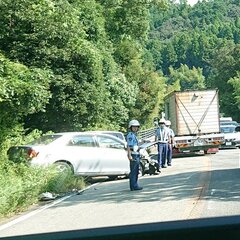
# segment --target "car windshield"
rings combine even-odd
[[[122,140],[125,140],[124,135],[120,133],[115,132],[114,134],[114,132],[109,134],[112,135]]]
[[[30,145],[46,145],[54,141],[63,135],[50,134],[52,135],[45,135],[41,137],[40,138],[35,140],[31,142],[30,141]]]
[[[222,133],[231,133],[235,132],[235,126],[232,126],[230,127],[225,126],[220,128]]]
[[[239,124],[235,121],[220,121],[220,125],[223,125],[221,126],[225,125],[224,126],[229,125],[239,126],[237,125]]]
[[[118,138],[124,141],[125,141],[125,138],[123,133],[122,132],[108,131],[99,131],[99,133],[101,133],[113,136]]]

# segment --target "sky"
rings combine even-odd
[[[190,5],[192,6],[199,1],[197,0],[187,0]]]
[[[198,2],[198,0],[188,0],[188,2],[191,6]]]

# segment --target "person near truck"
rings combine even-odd
[[[169,134],[169,141],[167,147],[167,165],[170,166],[172,165],[172,151],[174,144],[174,135],[175,137],[174,131],[170,128],[171,126],[171,122],[170,120],[166,120],[166,127],[168,128]]]
[[[155,135],[155,142],[157,142],[158,152],[158,157],[159,171],[160,173],[160,168],[165,168],[167,167],[166,162],[167,156],[168,142],[170,141],[169,132],[168,128],[165,125],[165,119],[161,118],[159,121],[159,126],[156,130]]]
[[[131,120],[129,123],[129,131],[126,138],[127,142],[127,151],[128,157],[130,164],[130,173],[129,178],[130,190],[133,191],[137,190],[141,190],[143,189],[138,183],[138,178],[140,161],[139,144],[138,145],[137,133],[139,129],[140,125],[138,121],[136,120]]]

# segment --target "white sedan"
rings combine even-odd
[[[38,165],[45,166],[51,164],[56,164],[61,169],[70,168],[75,175],[88,176],[108,176],[112,178],[122,175],[129,176],[129,161],[127,157],[126,146],[126,142],[116,137],[106,134],[98,132],[66,132],[64,133],[58,133],[45,135],[28,145],[11,147],[8,151],[9,159],[16,162],[23,161],[29,161],[31,165]]]

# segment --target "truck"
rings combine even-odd
[[[224,144],[224,134],[221,133],[220,128],[219,103],[218,94],[218,89],[212,90],[199,90],[179,91],[175,91],[169,94],[164,98],[165,110],[165,118],[171,121],[171,127],[175,134],[175,151],[180,152],[188,152],[186,151],[195,152],[214,153],[218,151],[220,145]]]

